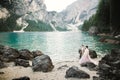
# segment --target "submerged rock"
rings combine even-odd
[[[79,67],[74,66],[72,67],[70,67],[66,72],[66,73],[65,77],[68,78],[90,78],[90,75],[83,71],[78,68]]]
[[[42,56],[38,56],[33,59],[32,63],[32,67],[33,71],[38,71],[47,72],[51,71],[54,67],[50,58],[48,55],[40,55]]]
[[[21,66],[26,67],[30,66],[29,61],[28,60],[20,59],[16,59],[15,62],[14,62],[16,66]]]
[[[30,80],[30,78],[26,76],[23,77],[11,79],[14,80]]]
[[[31,60],[33,57],[32,53],[28,50],[27,49],[23,49],[19,51],[20,55],[20,57],[19,58],[27,60]]]

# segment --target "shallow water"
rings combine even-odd
[[[117,48],[120,47],[119,45],[108,44],[104,43],[98,42],[99,37],[95,36],[91,36],[89,35],[85,32],[80,32],[82,31],[77,32],[73,32],[67,31],[69,32],[29,32],[19,33],[5,32],[1,32],[0,35],[0,44],[5,45],[7,45],[14,48],[19,49],[28,49],[32,51],[35,50],[40,50],[45,54],[49,55],[52,59],[54,61],[72,61],[79,57],[78,50],[82,44],[90,46],[89,47],[89,48],[97,51],[97,53],[102,53],[100,54],[108,53],[106,52],[113,48]]]

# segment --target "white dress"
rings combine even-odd
[[[89,49],[87,47],[84,52],[84,53],[79,61],[80,64],[88,62],[91,62],[95,64],[96,65],[98,65],[98,63],[90,58],[89,53]]]

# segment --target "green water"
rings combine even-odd
[[[113,48],[119,48],[120,46],[118,45],[109,44],[98,42],[99,37],[93,36],[91,36],[84,32],[30,32],[18,33],[6,32],[2,32],[4,33],[0,33],[0,44],[4,45],[8,45],[9,46],[20,50],[21,49],[28,49],[32,51],[35,50],[40,50],[45,54],[49,55],[54,61],[62,61],[73,60],[77,58],[78,58],[79,54],[78,56],[78,50],[82,44],[87,45],[88,45],[90,49],[96,50],[97,53],[103,54],[108,53],[106,52]]]

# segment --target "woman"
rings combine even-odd
[[[88,46],[86,46],[84,53],[79,61],[80,64],[88,62],[91,62],[95,64],[96,65],[98,65],[98,63],[90,58]]]

